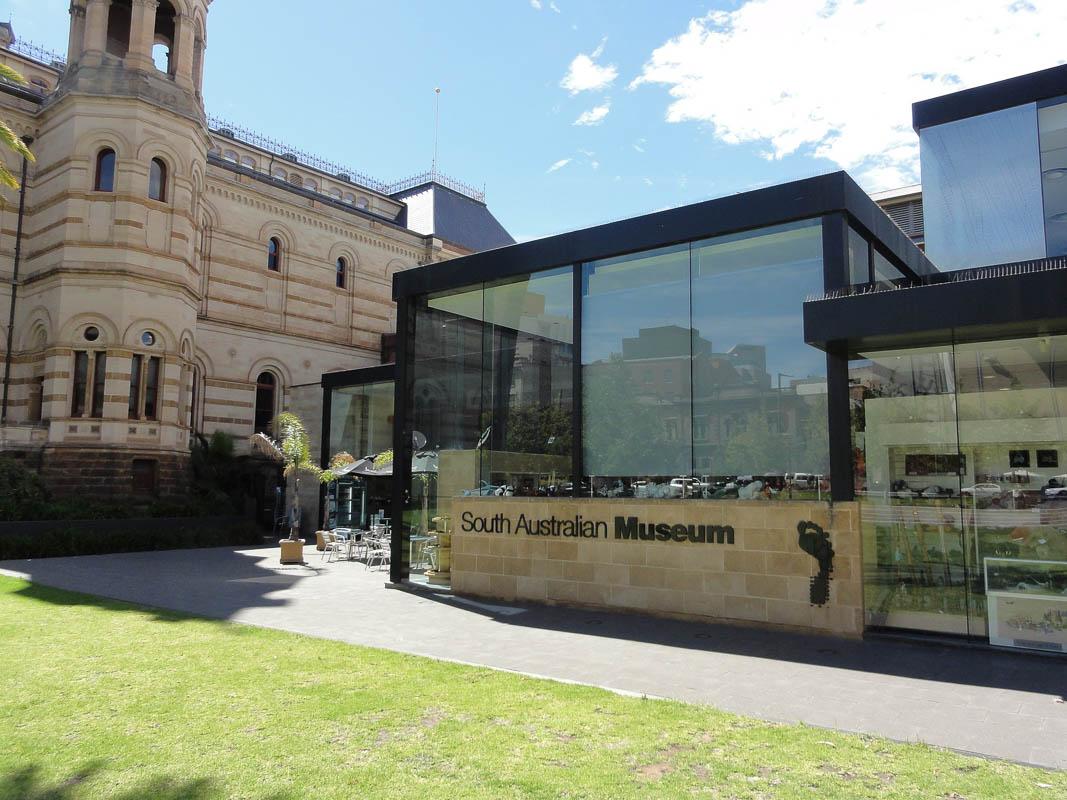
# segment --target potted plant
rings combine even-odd
[[[309,437],[300,418],[290,412],[283,412],[276,417],[273,424],[275,434],[278,438],[278,446],[284,466],[283,473],[285,477],[294,476],[294,503],[290,511],[289,519],[290,533],[288,539],[280,540],[282,564],[304,564],[303,549],[305,541],[298,536],[302,513],[300,504],[299,485],[301,472],[314,475],[318,480],[326,482],[333,478],[332,471],[320,469],[311,458]]]

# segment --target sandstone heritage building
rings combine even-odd
[[[11,351],[0,345],[8,375],[0,448],[40,467],[56,492],[120,496],[136,493],[163,497],[179,493],[192,437],[221,430],[232,434],[241,447],[293,401],[294,387],[315,385],[300,413],[315,423],[321,374],[388,361],[386,339],[396,325],[390,285],[394,272],[514,241],[486,208],[482,193],[432,172],[391,186],[206,116],[202,94],[209,0],[73,0],[66,59],[16,41],[10,25],[0,25],[0,60],[22,72],[30,86],[0,85],[0,113],[18,135],[31,140],[36,162],[28,165],[24,197],[5,189],[0,213],[0,302],[5,330],[11,323]],[[3,155],[16,176],[24,166],[12,153]]]

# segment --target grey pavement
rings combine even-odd
[[[521,604],[472,601],[442,592],[413,592],[386,588],[387,574],[354,562],[326,563],[312,550],[307,566],[279,566],[277,548],[245,549],[213,549],[0,562],[0,572],[25,577],[37,583],[157,607],[409,653],[605,687],[615,691],[701,703],[762,719],[795,722],[930,744],[1059,769],[1067,769],[1067,662],[1054,658],[933,644],[872,639],[861,641],[718,624],[675,621],[637,615]]]

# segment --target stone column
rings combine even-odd
[[[175,14],[175,42],[172,48],[172,62],[177,64],[173,74],[177,83],[187,89],[193,89],[193,55],[195,33],[193,19],[187,14]]]
[[[203,75],[203,65],[205,50],[205,44],[202,38],[198,35],[195,39],[192,72],[192,80],[194,91],[197,97],[202,97]]]
[[[70,24],[67,58],[68,67],[79,61],[83,50],[86,20],[86,10],[84,5],[72,1],[69,10],[71,19]]]
[[[112,0],[87,0],[85,11],[84,34],[82,42],[82,62],[87,65],[96,66],[102,64],[106,48],[109,11]]]
[[[158,0],[132,0],[132,11],[129,48],[126,58],[126,64],[128,68],[144,71],[155,70],[155,65],[152,56],[155,32],[156,12],[158,5]]]

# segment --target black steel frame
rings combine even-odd
[[[914,103],[912,107],[913,128],[917,133],[925,128],[1052,98],[1067,94],[1067,64],[1066,64]]]
[[[656,248],[844,212],[857,229],[879,243],[886,256],[910,279],[938,272],[935,267],[869,196],[843,170],[825,175],[775,186],[496,249],[397,273],[393,281],[393,299],[423,295]]]

